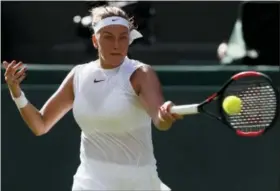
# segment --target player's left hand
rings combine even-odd
[[[168,101],[164,103],[159,109],[158,116],[161,121],[165,121],[164,122],[169,124],[172,125],[176,120],[181,119],[184,117],[182,116],[177,114],[173,114],[170,112],[170,108],[175,105],[170,101]]]

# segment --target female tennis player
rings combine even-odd
[[[93,45],[99,51],[99,59],[89,63],[75,66],[62,83],[58,89],[44,105],[39,112],[28,100],[20,87],[20,83],[25,77],[25,68],[21,62],[12,61],[3,63],[6,69],[5,76],[12,98],[19,110],[23,119],[35,135],[39,136],[48,132],[69,110],[73,109],[74,118],[82,130],[80,152],[81,163],[75,175],[72,190],[171,190],[162,183],[158,176],[156,168],[156,162],[153,151],[151,131],[151,119],[158,130],[168,130],[174,122],[182,116],[170,114],[169,109],[172,105],[171,101],[164,102],[159,80],[151,67],[136,60],[132,60],[127,57],[128,45],[136,38],[141,37],[140,33],[134,29],[131,21],[122,9],[115,7],[97,7],[92,10],[92,24],[94,31],[92,38]]]

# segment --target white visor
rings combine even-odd
[[[130,28],[129,25],[130,25],[129,21],[121,17],[115,16],[111,16],[113,17],[108,17],[104,19],[101,20],[94,25],[93,26],[94,33],[96,33],[101,29],[107,26],[114,25],[121,25],[127,27],[128,29]],[[136,39],[143,37],[141,33],[138,31],[134,29],[130,31],[130,39],[129,44],[130,44]]]

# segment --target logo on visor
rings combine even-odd
[[[117,19],[112,19],[113,22],[119,20]]]

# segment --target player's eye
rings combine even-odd
[[[112,35],[104,35],[104,39],[111,40],[115,39],[114,38]]]
[[[128,36],[124,35],[126,36],[121,36],[120,39],[123,40],[127,40],[128,38]]]

